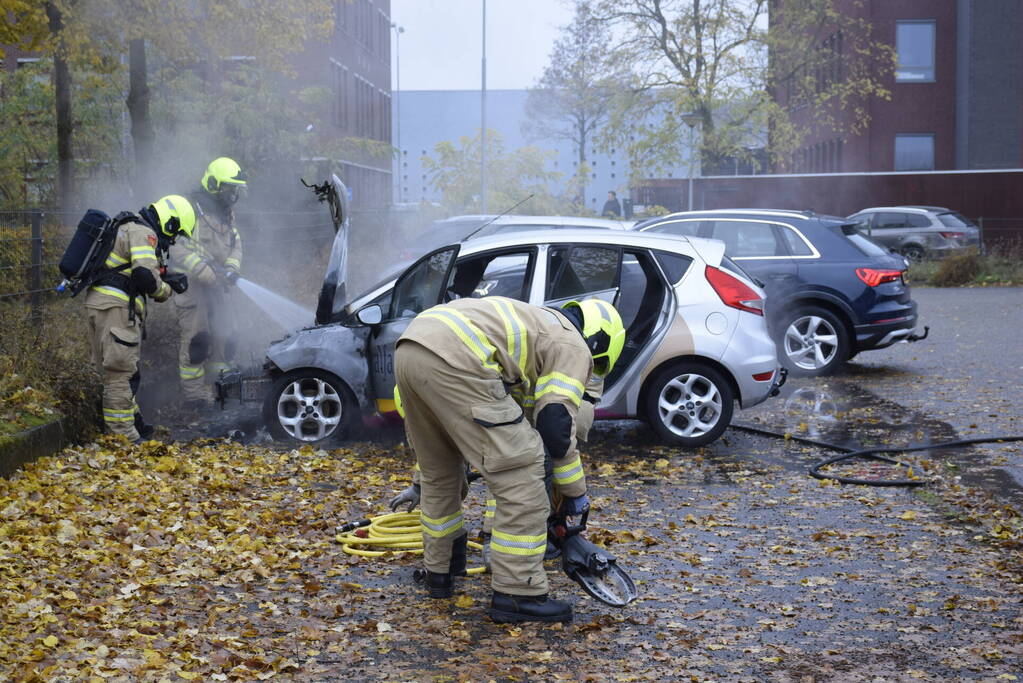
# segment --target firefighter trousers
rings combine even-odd
[[[140,378],[138,365],[140,356],[141,324],[137,319],[133,322],[129,321],[128,306],[117,306],[105,309],[87,309],[90,329],[93,361],[101,377],[103,385],[103,419],[108,432],[123,435],[133,441],[140,439],[135,424],[135,414],[139,411],[134,397],[138,389]]]
[[[216,316],[216,312],[208,297],[197,291],[195,296],[189,298],[188,306],[174,302],[180,330],[179,353],[179,374],[184,400],[211,399],[211,394],[206,385],[208,372],[211,381],[216,381],[220,370],[229,368],[224,358],[224,340],[215,332],[213,324]]]
[[[400,341],[395,352],[395,375],[406,413],[405,428],[420,469],[424,556],[426,569],[439,573],[448,573],[453,540],[467,532],[463,531],[462,493],[465,477],[464,459],[481,473],[495,503],[490,548],[493,590],[515,595],[541,595],[549,591],[543,563],[550,506],[544,483],[544,448],[539,434],[533,429],[498,377],[491,375],[481,366],[479,376],[470,375],[447,364],[440,356],[414,341]]]

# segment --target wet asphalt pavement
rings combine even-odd
[[[831,378],[791,379],[781,396],[752,410],[737,413],[737,422],[761,423],[795,433],[848,446],[867,446],[887,443],[912,444],[1005,435],[1023,435],[1023,288],[917,288],[912,292],[919,307],[919,331],[928,324],[931,333],[923,342],[897,344],[886,349],[865,352],[852,360],[845,371]],[[960,453],[965,477],[1016,504],[1023,503],[1023,445],[980,447]]]
[[[806,475],[809,465],[833,453],[820,448],[731,429],[719,441],[695,452],[663,446],[640,423],[626,421],[599,423],[583,452],[594,506],[589,537],[613,551],[640,586],[641,600],[620,611],[588,599],[553,564],[548,566],[554,592],[575,602],[576,624],[566,633],[539,627],[509,630],[489,624],[480,611],[489,595],[486,578],[463,582],[470,608],[440,600],[423,605],[407,576],[418,561],[408,557],[385,565],[351,564],[347,576],[367,594],[364,606],[348,613],[347,621],[370,624],[386,620],[408,644],[403,650],[374,649],[375,627],[367,636],[353,635],[343,660],[318,657],[305,663],[308,676],[325,675],[343,661],[348,677],[399,680],[468,675],[469,679],[878,681],[1023,680],[1023,604],[1018,542],[1001,533],[1018,526],[1017,510],[1023,501],[1023,447],[1019,444],[925,452],[904,458],[930,483],[922,489],[826,486]],[[1021,434],[1023,289],[920,289],[914,292],[929,339],[860,355],[836,378],[791,379],[780,396],[752,410],[736,412],[736,422],[845,446],[912,445],[992,435]],[[332,497],[330,479],[299,490],[310,505],[322,496],[333,523],[379,512],[383,502],[407,482],[409,458],[400,447],[400,431],[374,433],[372,444],[353,444],[335,454],[341,471],[363,459],[381,468],[384,485]],[[202,430],[212,437],[238,425],[261,446],[254,412],[234,408],[216,423],[174,430],[182,438]],[[484,491],[474,483],[467,507],[477,518]],[[287,629],[277,620],[266,628]]]

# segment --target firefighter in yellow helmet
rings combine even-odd
[[[144,422],[135,399],[141,380],[138,364],[148,297],[160,303],[167,300],[173,292],[185,292],[188,285],[186,276],[162,274],[164,260],[168,249],[179,235],[191,235],[195,222],[194,210],[183,196],[169,195],[156,201],[120,225],[112,248],[103,268],[92,281],[85,299],[91,336],[92,355],[103,382],[103,419],[109,432],[123,435],[135,442],[152,437],[153,428]]]
[[[481,473],[495,501],[490,553],[493,594],[489,614],[496,622],[571,621],[571,604],[550,598],[543,564],[550,504],[545,484],[545,449],[553,464],[553,485],[563,513],[579,515],[588,507],[585,477],[575,445],[577,416],[591,376],[604,377],[611,371],[624,345],[625,332],[618,312],[608,303],[594,299],[566,304],[562,309],[543,308],[504,297],[464,298],[419,313],[398,341],[395,354],[395,375],[405,416],[406,431],[420,470],[425,573],[423,579],[432,599],[453,595],[453,577],[465,574],[467,533],[463,525],[462,506],[466,461]]]
[[[206,407],[211,396],[207,382],[215,381],[221,370],[227,369],[233,354],[233,315],[228,298],[228,291],[239,279],[242,261],[242,245],[239,233],[234,223],[234,206],[248,182],[239,165],[231,158],[221,157],[210,162],[202,179],[200,191],[190,195],[196,214],[196,228],[190,239],[178,242],[171,250],[171,266],[175,271],[187,274],[191,283],[188,293],[174,299],[180,330],[179,351],[179,374],[185,406],[194,412]]]

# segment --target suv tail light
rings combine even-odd
[[[901,280],[903,271],[890,269],[857,268],[855,272],[857,276],[866,284],[871,287],[875,287],[883,283]]]
[[[944,231],[940,232],[941,236],[947,239],[960,239],[966,236],[964,232]]]
[[[737,278],[722,270],[709,265],[705,269],[706,278],[725,305],[762,316],[764,307],[764,301],[754,290]]]

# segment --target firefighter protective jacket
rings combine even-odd
[[[177,300],[180,305],[188,306],[190,302],[186,300],[200,295],[201,286],[212,286],[217,282],[217,270],[227,269],[237,272],[241,271],[242,247],[241,238],[233,223],[233,217],[225,221],[210,212],[203,212],[198,203],[193,203],[197,216],[195,228],[190,239],[178,239],[170,250],[170,257],[173,270],[184,273],[189,277],[190,288]],[[199,286],[193,290],[194,284]]]
[[[592,357],[576,327],[560,312],[503,297],[492,296],[479,299],[465,298],[431,308],[418,315],[397,342],[414,341],[433,351],[455,368],[477,376],[498,377],[503,381],[531,424],[546,406],[557,403],[564,406],[570,418],[561,439],[567,446],[562,453],[551,453],[554,467],[554,482],[561,494],[567,497],[578,497],[586,492],[585,478],[576,446],[576,422],[593,369]]]
[[[161,280],[160,265],[157,255],[158,238],[150,227],[138,222],[128,222],[120,226],[111,251],[104,265],[109,268],[127,265],[120,273],[127,277],[134,268],[144,268],[151,273],[157,284],[157,292],[147,295],[160,303],[171,296],[172,291],[169,285]],[[85,300],[85,307],[100,310],[121,306],[127,308],[131,297],[129,293],[123,289],[109,284],[98,284],[89,288]],[[136,312],[142,317],[145,313],[145,296],[140,294],[135,297]]]

